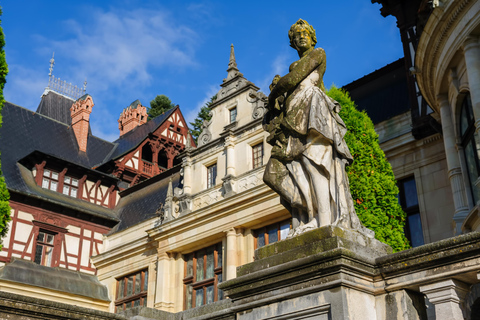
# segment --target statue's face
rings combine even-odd
[[[309,31],[304,28],[300,27],[298,28],[296,28],[296,29],[293,36],[293,42],[297,50],[304,51],[305,51],[314,47],[312,39],[310,34]]]

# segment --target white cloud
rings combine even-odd
[[[54,48],[56,55],[66,57],[75,70],[75,74],[82,73],[97,90],[107,90],[112,86],[120,86],[126,83],[140,86],[149,84],[152,80],[151,67],[182,67],[194,65],[193,50],[196,36],[195,32],[187,27],[175,23],[165,12],[152,10],[140,9],[129,11],[115,11],[105,12],[95,9],[82,21],[67,20],[64,26],[72,33],[71,37],[65,40],[52,41],[44,39],[49,49]]]
[[[180,71],[196,66],[194,55],[199,38],[194,30],[175,21],[167,11],[140,9],[127,11],[115,9],[107,11],[95,8],[81,18],[63,21],[63,36],[51,39],[38,34],[30,35],[31,46],[40,55],[49,58],[54,50],[56,64],[53,71],[55,76],[81,86],[84,80],[88,81],[87,91],[94,97],[96,105],[90,121],[94,134],[106,140],[112,141],[118,137],[117,119],[121,109],[129,105],[123,101],[131,101],[142,96],[161,74],[168,81],[168,73]],[[45,64],[38,67],[26,67],[14,64],[9,65],[10,71],[5,89],[6,100],[36,111],[43,90],[48,84],[48,59]],[[103,102],[109,101],[110,106]]]
[[[257,85],[259,86],[261,91],[268,95],[270,91],[269,88],[274,76],[278,74],[281,76],[283,76],[288,73],[289,61],[291,59],[291,55],[285,50],[278,55],[274,58],[271,65],[270,70],[265,77],[260,80]],[[294,61],[292,60],[290,63]]]

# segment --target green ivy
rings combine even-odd
[[[391,166],[380,147],[377,133],[375,132],[373,123],[364,111],[358,111],[354,103],[349,96],[348,92],[333,86],[326,93],[333,99],[339,102],[342,107],[340,114],[348,129],[345,139],[354,159],[353,165],[347,166],[347,172],[349,179],[351,192],[357,214],[364,225],[375,232],[375,238],[391,246],[395,252],[410,248],[410,245],[404,233],[406,215],[398,202],[398,196],[399,192]]]
[[[8,230],[8,222],[11,220],[10,215],[11,209],[9,205],[9,201],[10,197],[7,188],[1,169],[1,162],[0,164],[0,239],[4,237]],[[1,113],[4,103],[3,89],[6,82],[6,76],[8,73],[8,67],[6,61],[4,49],[5,43],[3,31],[2,27],[0,25],[0,128],[2,124],[2,118]],[[1,240],[0,241],[0,251],[2,247]],[[0,9],[0,17],[2,14],[1,7]],[[1,19],[0,22],[1,25]]]
[[[195,142],[196,143],[202,131],[202,125],[205,120],[208,121],[211,119],[210,112],[210,105],[215,102],[216,98],[217,100],[217,95],[213,95],[208,102],[206,102],[204,106],[202,106],[197,116],[194,120],[193,122],[189,122],[193,129],[190,129],[190,133],[192,136]]]

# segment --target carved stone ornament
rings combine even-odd
[[[250,92],[248,96],[252,99],[250,100],[247,96],[247,101],[252,104],[254,105],[252,112],[252,117],[254,120],[262,118],[264,117],[267,101],[268,101],[267,97],[264,93],[260,92]]]
[[[236,194],[235,189],[235,177],[231,175],[228,175],[223,178],[222,177],[224,192],[224,197],[226,198]]]
[[[198,138],[198,146],[202,146],[206,144],[211,141],[212,137],[212,135],[209,129],[210,124],[211,125],[213,117],[213,113],[214,112],[210,111],[209,115],[211,118],[209,121],[205,120],[204,121],[202,125],[202,131]]]

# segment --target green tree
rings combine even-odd
[[[0,164],[0,239],[5,236],[8,230],[7,224],[10,220],[10,213],[11,209],[9,205],[9,194],[1,169],[1,162]],[[1,111],[3,107],[4,103],[3,89],[6,82],[6,76],[8,72],[8,67],[6,61],[4,49],[5,43],[3,31],[2,27],[0,25],[0,126],[1,128],[2,120]],[[0,251],[2,247],[1,240],[0,241]],[[0,17],[2,14],[1,7],[0,9]],[[1,19],[0,22],[1,25]]]
[[[399,192],[391,166],[380,147],[377,133],[375,132],[373,123],[364,111],[358,111],[354,103],[350,98],[348,93],[341,89],[332,86],[327,93],[330,97],[339,102],[342,107],[340,114],[348,129],[345,139],[354,158],[354,163],[346,168],[349,179],[351,192],[357,214],[364,225],[375,232],[375,237],[379,240],[390,245],[395,252],[408,249],[410,245],[404,233],[404,228],[406,216],[398,202],[397,196]]]
[[[167,96],[163,95],[157,95],[150,103],[150,108],[148,108],[148,120],[150,120],[162,114],[175,106]]]
[[[196,143],[202,131],[202,125],[204,121],[205,120],[209,121],[211,119],[210,112],[210,105],[217,99],[217,95],[213,95],[208,102],[206,102],[204,106],[202,106],[198,114],[196,119],[192,122],[189,123],[192,127],[190,130],[190,134],[191,134],[195,142]]]

